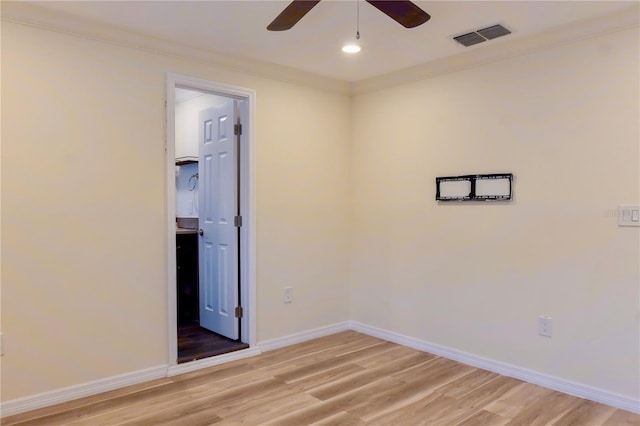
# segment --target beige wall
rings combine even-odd
[[[2,328],[5,350],[2,360],[2,400],[9,400],[146,368],[167,364],[166,220],[164,130],[165,72],[172,72],[250,88],[257,92],[256,128],[258,341],[347,320],[348,299],[333,297],[347,286],[348,184],[350,98],[228,70],[2,22]],[[294,304],[282,304],[282,286],[294,286]]]
[[[266,340],[350,319],[638,399],[639,229],[617,227],[613,212],[620,203],[640,203],[638,104],[638,30],[622,32],[353,98],[266,79],[223,68],[161,56],[3,22],[2,29],[2,325],[6,355],[2,357],[2,397],[4,401],[167,363],[164,113],[165,71],[256,89],[258,340]],[[438,204],[433,201],[435,176],[505,171],[515,173],[515,200],[509,204]],[[538,337],[535,320],[540,313],[555,318],[553,338]],[[294,286],[294,304],[282,305],[282,286]]]
[[[353,211],[354,243],[351,285],[351,319],[467,352],[635,398],[639,397],[640,228],[618,228],[615,210],[619,204],[640,202],[639,155],[639,45],[637,28],[418,82],[355,97],[353,108]],[[434,201],[436,176],[512,171],[515,176],[515,200],[509,203],[439,204]],[[554,318],[553,338],[537,336],[537,318],[541,313]]]

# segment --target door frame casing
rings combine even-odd
[[[256,95],[255,90],[172,73],[167,73],[166,98],[166,172],[167,262],[168,320],[169,348],[168,353],[170,366],[177,365],[177,290],[175,225],[176,215],[175,158],[175,91],[176,87],[203,92],[244,101],[241,105],[241,114],[243,130],[240,140],[240,179],[239,194],[242,223],[239,240],[240,248],[240,302],[243,307],[243,316],[241,320],[241,340],[252,347],[256,345],[256,259],[255,150],[255,103]]]

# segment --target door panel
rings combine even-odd
[[[202,233],[200,240],[201,253],[200,258],[200,326],[233,339],[239,339],[239,321],[235,316],[235,307],[239,305],[238,284],[238,233],[234,223],[234,218],[237,214],[237,151],[234,133],[235,115],[234,100],[229,100],[222,106],[203,110],[200,115],[200,136],[201,140],[199,158],[200,194],[200,226]]]

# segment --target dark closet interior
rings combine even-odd
[[[182,363],[226,353],[250,347],[250,345],[230,339],[200,326],[199,317],[198,251],[198,237],[197,230],[178,228],[176,236],[177,298],[178,363]]]

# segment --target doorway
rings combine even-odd
[[[167,75],[167,154],[168,248],[170,361],[173,365],[243,350],[255,344],[255,245],[252,158],[254,91],[183,76]]]

